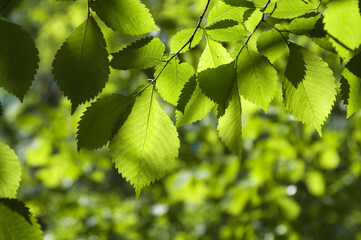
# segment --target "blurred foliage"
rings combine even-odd
[[[40,67],[36,79],[22,104],[14,97],[2,91],[3,114],[0,129],[1,140],[14,148],[22,161],[23,175],[18,195],[19,199],[25,202],[37,218],[44,232],[44,240],[63,239],[97,240],[134,239],[173,239],[178,240],[207,239],[292,239],[361,239],[361,194],[359,190],[361,186],[361,113],[355,114],[346,120],[345,106],[338,100],[324,129],[322,138],[312,129],[297,122],[281,108],[282,98],[280,91],[266,114],[256,106],[243,100],[243,155],[241,160],[230,153],[219,139],[215,126],[217,119],[214,112],[198,123],[178,129],[182,144],[176,168],[169,174],[145,190],[136,201],[133,189],[116,171],[106,148],[95,151],[77,151],[75,139],[77,124],[82,113],[89,104],[81,106],[74,115],[70,116],[70,102],[64,98],[53,80],[51,73],[51,64],[56,51],[69,33],[84,20],[87,14],[86,2],[65,3],[52,0],[17,0],[10,3],[2,14],[10,20],[23,26],[35,39],[40,52]],[[151,11],[161,31],[152,33],[168,44],[169,38],[179,30],[194,27],[206,1],[194,0],[147,0],[143,1]],[[153,75],[152,70],[112,71],[109,82],[102,95],[118,92],[127,94]],[[109,50],[114,52],[138,38],[119,34],[103,26]],[[317,47],[304,38],[297,38],[298,43],[310,47],[329,63],[338,80],[341,68],[336,56]],[[195,66],[204,45],[200,44],[193,50],[180,56]],[[163,108],[174,118],[174,109],[164,102]]]

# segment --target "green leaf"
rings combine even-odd
[[[205,48],[199,60],[198,68],[198,72],[199,72],[208,68],[214,68],[220,65],[229,63],[233,61],[233,60],[227,51],[222,45],[222,44],[215,41],[208,37],[207,38],[207,43]]]
[[[361,18],[360,13],[358,7],[358,0],[345,0],[341,1],[332,1],[327,4],[327,7],[324,13],[324,17],[325,29],[328,33],[334,40],[333,43],[335,47],[339,44],[343,45],[352,50],[356,49],[361,43]]]
[[[309,1],[309,2],[302,0],[278,0],[276,4],[276,8],[275,9],[270,15],[275,18],[288,19],[290,19],[298,17],[306,14],[310,12],[315,12],[317,7],[318,7],[318,2],[317,0]]]
[[[285,78],[285,80],[283,85],[286,108],[290,113],[291,115],[304,123],[313,127],[321,134],[321,127],[329,114],[334,103],[336,94],[336,85],[332,70],[328,66],[321,58],[312,52],[302,47],[301,52],[303,56],[306,68],[306,73],[302,82],[298,84],[297,88],[294,87],[292,83]]]
[[[72,32],[67,40],[63,44],[56,54],[53,64],[53,70],[54,78],[60,88],[70,100],[72,104],[72,113],[74,113],[78,105],[83,103],[98,95],[104,87],[108,80],[109,68],[108,53],[106,49],[106,44],[102,33],[99,27],[93,17],[89,17],[84,23],[79,26]]]
[[[352,73],[358,77],[361,78],[361,53],[360,53],[356,55],[346,64],[346,68]]]
[[[199,85],[203,93],[207,96],[212,100],[218,104],[224,109],[226,108],[228,98],[231,93],[235,80],[235,67],[234,62],[227,64],[221,65],[215,68],[210,68],[202,71],[198,73],[198,79]]]
[[[157,80],[157,89],[163,99],[168,102],[175,106],[177,105],[177,102],[181,93],[181,91],[186,83],[195,73],[193,67],[186,62],[180,63],[179,65],[179,61],[175,57],[164,69]],[[158,75],[165,65],[165,63],[162,63],[156,66],[156,70],[154,76]]]
[[[318,14],[319,15],[302,18],[298,18],[294,19],[289,25],[287,29],[293,33],[300,35],[308,35],[312,37],[324,37],[326,36],[326,32],[324,30],[323,20],[322,15]]]
[[[125,96],[120,94],[115,94],[102,98],[100,98],[89,107],[87,109],[79,122],[77,135],[78,145],[78,149],[96,149],[101,147],[108,143],[112,139],[119,129],[124,123],[129,115],[134,102],[134,98]]]
[[[0,239],[5,240],[15,239],[18,240],[42,240],[42,233],[39,225],[34,217],[30,214],[29,210],[25,205],[25,204],[15,199],[0,199]]]
[[[227,4],[221,1],[219,1],[211,10],[207,18],[207,26],[213,25],[213,24],[222,20],[234,20],[238,22],[243,22],[243,16],[246,11],[250,9],[249,8],[243,7],[235,7]]]
[[[175,34],[171,39],[170,42],[170,53],[175,53],[179,51],[188,41],[191,37],[194,31],[194,29],[183,29]],[[192,39],[191,47],[195,47],[202,39],[203,35],[201,30],[198,30],[194,36],[193,41]],[[183,53],[189,50],[189,45],[188,45],[180,52]]]
[[[38,65],[39,60],[38,55],[38,50],[36,49],[34,41],[24,29],[18,25],[0,19],[0,86],[10,93],[13,94],[22,101],[34,78]]]
[[[277,30],[272,29],[270,30],[262,33],[259,37],[257,41],[257,48],[259,52],[260,53],[267,57],[271,63],[273,63],[280,58],[288,54],[288,49],[286,41]]]
[[[263,12],[258,9],[255,9],[244,23],[246,28],[249,32],[254,32],[256,28],[259,24],[260,22],[263,18]]]
[[[245,48],[240,55],[238,59],[237,70],[237,78],[239,93],[243,96],[248,100],[256,104],[261,107],[266,111],[276,91],[277,87],[277,72],[271,65],[266,58],[257,52],[251,51]]]
[[[95,0],[89,2],[91,7],[96,13],[103,22],[109,27],[114,30],[124,34],[137,35],[145,34],[154,30],[160,30],[155,24],[154,20],[145,5],[139,0],[106,0]]]
[[[146,69],[154,66],[160,62],[163,55],[164,55],[165,47],[161,40],[157,38],[148,37],[137,41],[126,47],[116,53],[112,53],[113,58],[111,62],[111,67],[115,69],[121,69],[123,70],[135,68],[141,68]]]
[[[196,75],[193,75],[185,85],[181,91],[181,93],[177,103],[176,109],[184,113],[185,109],[186,106],[190,99],[191,99],[192,95],[196,88],[197,84]]]
[[[141,189],[158,179],[173,168],[180,144],[177,131],[172,122],[163,109],[161,108],[156,99],[155,86],[149,86],[140,96],[136,98],[132,111],[128,118],[113,139],[110,145],[111,153],[116,167],[119,171],[135,188],[137,196],[139,196]]]
[[[342,74],[345,79],[346,77],[349,89],[347,101],[347,118],[349,117],[355,112],[361,109],[361,78],[360,78],[356,76],[351,72],[347,69],[345,69]]]
[[[242,114],[241,99],[238,92],[237,87],[234,87],[231,95],[230,96],[230,101],[228,106],[223,116],[219,118],[218,125],[217,130],[218,128],[219,135],[221,139],[229,149],[229,150],[240,158],[242,153]]]
[[[244,38],[245,29],[242,25],[237,22],[233,20],[222,20],[220,21],[215,23],[210,26],[209,25],[206,29],[207,34],[213,39],[217,41],[226,42],[234,41],[238,41]]]
[[[215,104],[207,97],[205,95],[201,90],[199,86],[197,85],[191,96],[190,100],[187,103],[184,110],[184,115],[182,112],[178,111],[176,112],[177,122],[176,127],[187,125],[200,120],[203,118],[211,111]]]
[[[16,196],[16,193],[19,186],[21,175],[21,171],[20,162],[17,156],[13,150],[8,146],[0,141],[0,197],[4,197],[11,198]]]
[[[298,87],[299,83],[301,83],[306,73],[306,66],[302,52],[303,48],[298,45],[291,43],[288,46],[290,51],[288,59],[287,67],[286,68],[285,75],[287,78],[293,85],[296,89]]]

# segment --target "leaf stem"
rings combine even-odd
[[[166,60],[165,64],[159,72],[152,81],[139,92],[135,95],[137,96],[141,94],[143,92],[148,88],[150,84],[152,84],[156,83],[157,80],[164,70],[173,59],[178,56],[183,49],[189,44],[189,48],[191,48],[191,44],[195,36],[197,31],[202,27],[200,26],[205,15],[207,11],[211,0],[207,0],[206,6],[205,7],[202,13],[199,18],[199,20],[197,24],[193,33],[187,42],[175,53],[167,60]]]

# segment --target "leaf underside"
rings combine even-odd
[[[164,44],[157,38],[153,38],[147,37],[135,42],[123,49],[118,52],[112,54],[113,58],[111,62],[111,67],[115,69],[121,69],[123,70],[135,68],[141,68],[146,69],[152,67],[160,62],[165,50]]]
[[[18,25],[0,19],[0,86],[2,87],[10,93],[14,95],[22,101],[34,78],[38,65],[39,60],[38,53],[34,41],[24,29]]]
[[[336,85],[332,70],[328,66],[321,58],[312,52],[304,48],[300,47],[305,63],[306,69],[306,73],[303,81],[299,83],[296,89],[293,84],[285,78],[283,79],[285,80],[283,85],[286,108],[293,116],[304,123],[313,127],[321,134],[321,127],[329,114],[334,103],[336,94]]]
[[[114,30],[124,34],[137,35],[145,34],[154,30],[158,30],[160,29],[156,26],[153,18],[144,4],[142,4],[140,0],[106,0],[108,1],[100,0],[89,1],[91,7],[97,14],[102,21],[109,27]]]
[[[13,150],[8,146],[0,141],[0,198],[2,197],[11,198],[16,196],[16,193],[19,186],[21,175],[21,171],[20,162],[17,156]]]
[[[77,106],[97,96],[105,86],[108,80],[109,68],[108,53],[106,49],[106,44],[102,33],[99,27],[93,17],[89,17],[84,23],[79,26],[72,32],[67,40],[63,44],[56,54],[53,64],[53,70],[54,78],[60,88],[70,100],[72,104],[72,113],[74,113]]]
[[[135,98],[125,96],[120,94],[115,94],[102,98],[100,98],[89,107],[87,109],[79,122],[77,137],[78,149],[96,149],[101,147],[108,143],[113,137],[126,120],[129,115]]]
[[[113,139],[110,144],[111,153],[116,167],[122,175],[134,186],[137,196],[139,196],[140,192],[143,188],[161,177],[172,169],[175,163],[175,159],[178,155],[178,151],[180,144],[177,131],[169,117],[160,106],[156,99],[155,86],[149,86],[140,96],[136,98],[132,111],[128,118]]]

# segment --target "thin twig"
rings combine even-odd
[[[167,60],[162,68],[157,75],[146,87],[136,94],[136,96],[140,95],[143,92],[148,88],[150,84],[152,84],[156,83],[157,80],[164,70],[173,59],[180,54],[180,53],[189,43],[189,48],[191,48],[191,44],[196,34],[196,33],[200,28],[200,26],[205,15],[205,14],[207,11],[211,0],[207,0],[207,3],[204,10],[201,15],[193,33],[189,39],[177,52],[172,55],[172,57]]]

